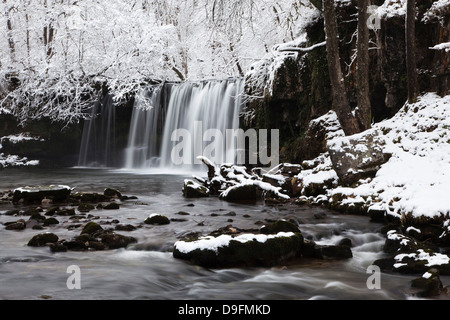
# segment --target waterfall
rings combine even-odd
[[[131,122],[128,144],[125,154],[125,167],[129,169],[160,168],[174,168],[193,169],[198,163],[197,156],[202,155],[204,150],[214,149],[214,153],[219,162],[223,162],[227,159],[233,158],[235,150],[224,144],[216,134],[214,138],[207,133],[222,133],[224,138],[227,129],[237,129],[239,125],[239,115],[242,103],[240,98],[244,84],[243,80],[231,80],[191,82],[167,84],[142,91],[138,96],[136,100]],[[181,165],[174,161],[174,155],[185,160]],[[180,138],[177,133],[186,133],[189,139],[185,141],[186,137]],[[181,143],[186,147],[181,152],[177,153]]]
[[[92,108],[90,117],[87,121],[85,119],[79,156],[78,166],[83,167],[112,167],[118,165],[118,159],[116,154],[115,139],[115,127],[116,113],[112,98],[110,95],[106,95],[102,100],[97,102]]]

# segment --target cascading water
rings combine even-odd
[[[217,135],[212,136],[207,134],[212,132],[221,133],[225,137],[226,130],[239,128],[239,114],[242,102],[240,97],[243,91],[244,81],[235,79],[219,81],[191,82],[176,84],[167,84],[141,92],[136,101],[133,113],[125,159],[125,167],[129,169],[158,168],[171,168],[194,169],[198,162],[197,156],[204,155],[203,150],[212,150],[218,162],[223,162],[227,159],[234,159],[236,150],[219,139]],[[170,99],[161,99],[169,95]],[[182,164],[177,162],[182,157]],[[185,147],[180,149],[180,144]]]
[[[117,165],[115,133],[115,127],[116,111],[111,95],[105,95],[105,97],[94,105],[91,112],[91,118],[85,121],[83,131],[79,157],[78,166],[83,167],[112,167]]]

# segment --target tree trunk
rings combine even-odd
[[[16,53],[15,44],[12,33],[13,30],[10,15],[10,11],[14,8],[13,7],[9,8],[6,8],[5,16],[6,16],[7,37],[7,39],[10,53],[10,57],[12,62],[15,62],[16,58],[15,53]],[[8,1],[4,0],[3,3],[8,3],[6,2]]]
[[[353,114],[348,101],[345,85],[340,63],[339,50],[338,27],[335,13],[334,0],[323,0],[323,11],[325,23],[326,42],[328,66],[332,95],[332,103],[333,109],[336,113],[340,123],[346,135],[351,135],[360,132],[359,126]]]
[[[415,43],[415,24],[416,8],[415,1],[411,0],[407,0],[406,25],[406,32],[405,36],[406,40],[406,60],[407,76],[408,98],[408,103],[412,103],[416,102],[419,90],[418,87],[418,82],[416,68],[416,59],[415,52],[416,48]]]
[[[369,4],[369,0],[358,0],[358,23],[357,58],[356,80],[358,109],[356,110],[356,114],[361,130],[368,130],[371,126],[371,106],[370,97],[369,74],[369,53],[368,49],[369,39],[369,30],[367,25],[368,15],[367,9]]]

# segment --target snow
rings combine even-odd
[[[16,155],[5,155],[2,153],[0,153],[0,168],[4,167],[8,167],[29,166],[34,166],[39,165],[39,160],[28,160],[26,157],[22,158]]]
[[[445,50],[445,52],[450,52],[450,42],[445,42],[447,43],[442,43],[434,46],[429,48],[432,50]]]
[[[387,19],[392,18],[398,16],[405,16],[406,14],[406,5],[407,1],[405,0],[386,0],[382,5],[377,8],[376,14],[381,18]]]
[[[399,217],[403,214],[417,217],[423,216],[430,217],[450,215],[450,198],[448,194],[450,186],[450,95],[442,98],[434,93],[427,93],[419,98],[417,103],[410,105],[406,104],[394,117],[373,125],[368,131],[358,134],[361,136],[367,134],[379,132],[384,142],[384,151],[393,154],[387,163],[382,165],[374,178],[362,181],[353,188],[338,186],[329,189],[326,194],[330,202],[335,194],[346,197],[346,203],[360,203],[364,200],[364,205],[368,208],[380,210],[387,210],[388,214]],[[312,169],[302,171],[297,177],[308,183],[318,183],[334,176],[334,172],[328,152],[315,159],[301,163],[305,168],[313,165]],[[338,135],[329,139],[328,144],[336,147],[357,136],[342,137]]]
[[[417,251],[412,253],[406,254],[399,254],[394,257],[394,259],[399,262],[393,266],[396,268],[401,267],[403,259],[408,258],[414,258],[415,261],[426,261],[428,262],[424,265],[428,267],[429,267],[448,264],[450,260],[449,256],[439,253],[431,253],[431,254],[427,252],[422,249],[418,249]]]
[[[228,246],[231,240],[237,241],[243,243],[252,241],[256,241],[264,244],[267,240],[282,237],[290,237],[295,234],[292,232],[279,232],[279,233],[270,235],[260,234],[245,234],[239,235],[234,237],[230,235],[221,235],[217,237],[209,236],[200,237],[198,240],[192,241],[177,241],[174,246],[179,251],[183,253],[188,253],[197,249],[202,250],[209,250],[213,251],[217,253],[219,248]]]
[[[33,137],[28,134],[30,133],[22,133],[15,135],[11,135],[5,136],[0,138],[0,142],[3,142],[3,140],[8,140],[12,143],[15,144],[24,141],[36,140],[40,140],[40,138],[38,137]]]
[[[31,192],[43,191],[52,190],[60,190],[64,189],[68,190],[72,190],[73,189],[69,186],[65,185],[50,185],[50,186],[30,187],[22,187],[14,189],[14,192],[17,191],[24,193]]]

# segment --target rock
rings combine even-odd
[[[52,243],[49,245],[51,252],[55,253],[58,252],[66,252],[68,249],[65,245],[59,242],[55,242],[57,243]]]
[[[257,199],[257,189],[255,185],[245,184],[240,184],[226,190],[228,191],[221,193],[220,198],[224,200],[231,201],[244,201],[248,200],[252,201]]]
[[[25,220],[22,220],[22,219],[15,222],[5,223],[5,229],[8,230],[23,230],[26,228],[26,224]]]
[[[444,288],[439,276],[439,271],[436,269],[430,269],[422,275],[422,277],[411,280],[411,287],[421,290],[415,295],[425,298],[438,296],[444,292]]]
[[[285,220],[279,220],[264,226],[260,228],[260,233],[265,234],[275,234],[279,232],[292,232],[297,233],[295,232],[300,232],[298,226],[293,223],[289,222]]]
[[[284,263],[290,259],[297,256],[302,247],[303,241],[303,237],[300,232],[297,233],[280,233],[276,235],[248,234],[234,235],[221,235],[217,237],[202,237],[195,240],[182,240],[175,243],[173,254],[174,257],[179,259],[188,260],[195,264],[209,268],[239,267],[244,266],[250,267],[261,266],[268,267]],[[215,243],[221,244],[215,247]]]
[[[351,239],[347,238],[343,238],[343,239],[339,241],[338,245],[341,246],[347,246],[351,248],[352,247],[352,243]]]
[[[59,224],[59,222],[56,218],[50,217],[52,218],[48,218],[44,220],[43,225],[46,226],[54,225]]]
[[[94,222],[90,222],[85,225],[85,226],[82,230],[81,234],[88,234],[92,235],[93,234],[100,231],[103,231],[103,229],[98,223]]]
[[[313,258],[324,259],[348,259],[353,257],[352,252],[349,246],[347,245],[317,245],[314,248]]]
[[[209,189],[192,180],[187,179],[185,180],[184,181],[184,185],[182,190],[183,192],[183,196],[187,198],[195,198],[208,197],[209,195]]]
[[[144,222],[145,224],[158,225],[165,225],[170,224],[170,220],[165,216],[157,214],[152,214],[151,216],[147,218]]]
[[[106,232],[100,235],[102,242],[102,243],[108,247],[109,249],[113,249],[126,248],[129,244],[136,243],[138,242],[135,238],[121,235],[119,234]]]
[[[58,236],[52,233],[42,233],[44,234],[39,234],[34,236],[28,243],[28,246],[36,247],[40,247],[45,246],[51,243],[55,243],[59,240]]]
[[[115,230],[122,231],[133,231],[137,229],[135,226],[129,224],[127,225],[122,225],[118,224],[120,225],[116,225]]]
[[[334,169],[339,178],[340,182],[343,186],[350,186],[362,179],[375,176],[381,165],[387,162],[391,156],[391,154],[386,153],[384,149],[385,142],[381,133],[375,131],[367,133],[366,132],[348,137],[338,138],[329,143],[327,147]]]
[[[88,212],[95,209],[95,207],[94,206],[90,204],[83,203],[78,206],[78,210],[81,212]]]
[[[26,187],[14,189],[13,198],[12,200],[14,204],[18,204],[21,200],[27,203],[41,203],[43,199],[49,199],[56,202],[66,201],[69,197],[72,189],[70,187],[62,185],[53,185],[49,186]]]
[[[120,209],[120,208],[119,204],[115,203],[116,202],[112,202],[108,204],[104,206],[103,205],[103,209],[108,210],[115,210]]]
[[[110,188],[106,188],[104,191],[104,196],[108,197],[109,198],[122,198],[122,195],[118,190]]]

